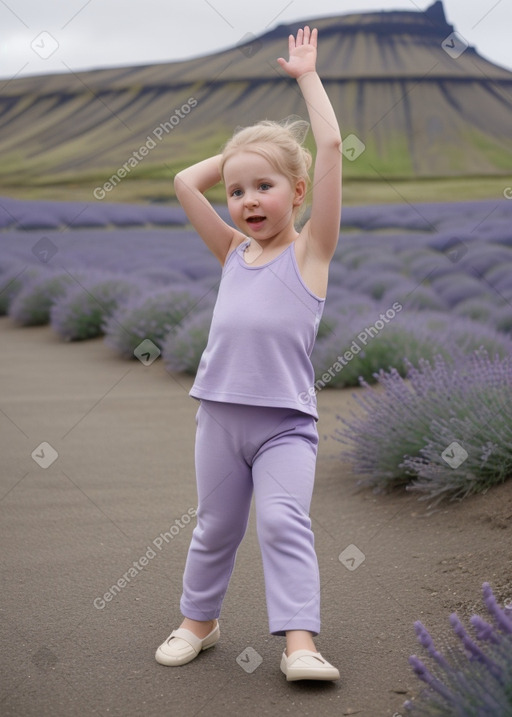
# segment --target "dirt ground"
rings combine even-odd
[[[150,366],[120,360],[102,341],[65,344],[48,328],[16,328],[5,318],[0,319],[0,430],[1,466],[0,495],[3,588],[0,710],[3,716],[132,715],[154,716],[183,714],[187,717],[238,715],[359,715],[366,717],[401,716],[403,702],[422,688],[408,664],[409,654],[420,653],[412,623],[421,619],[441,648],[451,636],[447,617],[455,610],[465,622],[474,611],[484,615],[480,585],[488,580],[500,602],[512,599],[512,481],[466,501],[430,507],[414,494],[401,491],[382,496],[356,488],[356,478],[341,454],[343,446],[333,438],[339,416],[356,409],[352,391],[325,390],[318,395],[320,443],[315,491],[311,513],[322,582],[322,631],[315,642],[324,656],[340,668],[341,680],[335,683],[287,683],[278,666],[285,639],[268,635],[261,561],[253,516],[241,547],[220,620],[222,641],[187,666],[167,669],[154,661],[155,648],[181,620],[178,608],[182,573],[194,521],[187,518],[196,504],[193,458],[196,401],[188,396],[192,378],[167,374],[160,359]]]

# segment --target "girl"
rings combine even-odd
[[[294,136],[296,127],[265,121],[236,132],[222,153],[198,163],[175,175],[175,191],[193,226],[224,268],[208,339],[190,395],[201,401],[196,416],[195,464],[198,495],[197,524],[193,532],[185,568],[180,606],[184,621],[155,652],[159,664],[183,665],[219,641],[218,619],[239,545],[245,533],[253,492],[256,506],[258,538],[262,555],[270,633],[287,637],[280,667],[288,679],[338,680],[339,672],[316,649],[313,639],[320,631],[319,574],[309,513],[318,447],[316,396],[309,388],[315,383],[310,357],[325,303],[329,264],[338,242],[341,207],[341,138],[335,114],[316,70],[317,30],[306,27],[289,37],[289,61],[279,57],[278,63],[298,84],[307,106],[317,150],[313,179],[311,216],[299,233],[293,224],[305,199],[311,157]],[[238,231],[223,222],[203,193],[223,179],[230,215]]]

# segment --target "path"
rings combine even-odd
[[[149,366],[120,360],[100,341],[63,344],[48,327],[21,330],[4,318],[0,320],[0,446],[2,455],[0,497],[3,578],[1,714],[7,717],[94,715],[216,717],[235,715],[360,715],[366,717],[399,716],[404,699],[419,690],[419,684],[408,666],[407,657],[418,650],[412,623],[420,618],[435,636],[447,633],[448,615],[456,607],[481,609],[480,588],[483,581],[512,586],[510,547],[512,482],[478,498],[428,514],[427,506],[405,492],[382,497],[354,489],[354,478],[339,458],[341,445],[330,437],[337,425],[336,413],[347,415],[354,402],[349,391],[324,390],[319,396],[320,449],[312,515],[321,572],[323,628],[316,645],[340,670],[343,679],[334,684],[287,683],[278,666],[285,640],[268,635],[261,563],[253,513],[221,614],[222,638],[218,645],[184,668],[162,668],[154,659],[155,648],[181,620],[178,608],[182,572],[193,524],[187,517],[196,504],[193,459],[196,401],[188,396],[191,378],[167,375],[160,360]],[[343,565],[337,556],[351,544],[365,557],[360,566],[351,560]],[[255,666],[256,651],[263,661],[250,673],[243,666]]]

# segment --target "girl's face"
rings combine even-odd
[[[270,162],[259,154],[248,150],[242,150],[230,157],[224,164],[224,179],[226,188],[228,208],[232,219],[241,232],[257,240],[270,239],[284,230],[293,229],[293,209],[303,202],[305,191],[305,182],[299,181],[294,189],[286,176],[278,172]]]

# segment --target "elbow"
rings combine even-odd
[[[183,171],[180,171],[174,176],[173,183],[174,192],[177,198],[179,199],[180,194],[183,190],[185,183],[183,175]]]
[[[176,174],[173,179],[173,185],[176,192],[178,188],[183,181],[182,174],[181,170],[180,172],[176,173]]]
[[[322,142],[317,142],[317,149],[321,148],[330,152],[341,152],[342,148],[342,139],[340,133],[334,133],[328,137],[325,137]]]

